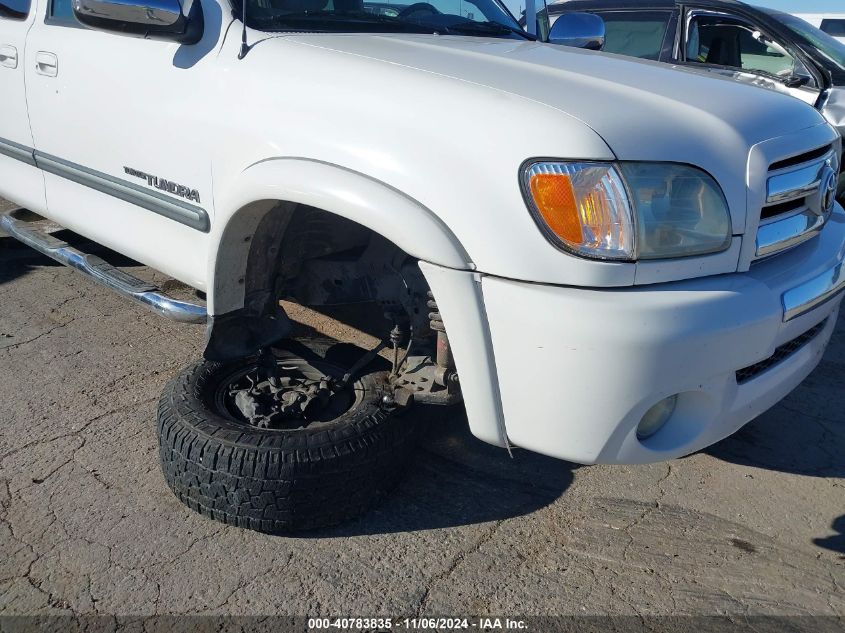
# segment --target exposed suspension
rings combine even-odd
[[[458,378],[445,328],[436,302],[430,291],[427,297],[429,328],[436,336],[434,349],[427,343],[432,336],[416,337],[413,327],[405,353],[400,360],[398,352],[401,329],[395,327],[391,334],[391,342],[394,342],[394,367],[397,368],[391,376],[395,400],[401,406],[408,405],[413,401],[425,404],[454,404],[462,400]]]
[[[435,383],[448,388],[451,383],[455,385],[459,382],[449,341],[438,306],[432,292],[429,290],[427,304],[429,309],[430,329],[436,333],[435,378]]]

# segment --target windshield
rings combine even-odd
[[[771,14],[780,22],[819,51],[828,61],[845,70],[845,45],[826,33],[808,23],[800,18],[787,14],[778,12]]]
[[[422,2],[405,1],[395,2],[390,0],[374,2],[365,0],[246,0],[248,26],[268,31],[415,33],[431,33],[527,39],[534,39],[523,31],[505,7],[496,0],[433,0]]]

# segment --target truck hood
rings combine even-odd
[[[539,102],[579,119],[601,135],[620,159],[643,159],[646,151],[665,158],[666,144],[673,145],[683,136],[699,139],[721,134],[740,139],[746,146],[822,123],[823,119],[815,110],[788,96],[743,85],[726,78],[706,76],[680,67],[615,55],[539,43],[499,39],[429,35],[330,35],[292,38],[309,45],[351,54],[488,87]],[[515,115],[514,127],[523,124]]]
[[[672,66],[620,56],[534,42],[487,38],[405,34],[401,35],[284,35],[286,40],[354,56],[361,61],[386,63],[471,84],[483,91],[501,91],[559,111],[562,116],[575,117],[602,137],[619,160],[658,160],[695,164],[713,174],[726,190],[730,200],[744,199],[750,148],[759,142],[825,123],[818,111],[792,97]],[[518,133],[533,134],[528,108],[524,114],[515,108],[509,127]],[[746,210],[734,209],[740,217]],[[561,148],[560,156],[567,156],[565,148]]]

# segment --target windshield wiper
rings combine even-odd
[[[256,21],[277,27],[288,27],[297,28],[307,24],[310,30],[321,22],[333,25],[347,25],[356,27],[369,26],[389,27],[397,30],[416,33],[429,34],[439,30],[439,29],[414,22],[410,22],[392,17],[366,13],[350,14],[341,14],[330,11],[309,11],[311,12],[288,13],[258,18]]]
[[[526,39],[533,40],[537,38],[518,28],[512,27],[496,22],[460,22],[442,28],[447,33],[473,34],[484,35],[497,35],[518,34]]]
[[[405,32],[429,34],[433,33],[494,36],[515,34],[530,40],[537,39],[521,29],[494,22],[460,22],[450,25],[428,25],[421,21],[404,20],[396,17],[366,13],[340,13],[322,10],[324,11],[291,12],[253,19],[259,22],[277,27],[285,27],[296,28],[308,25],[308,30],[313,30],[314,25],[322,22],[333,25],[346,25],[358,27],[376,25]]]

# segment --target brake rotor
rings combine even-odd
[[[244,376],[248,384],[244,386],[232,385],[228,394],[237,410],[250,425],[259,428],[275,428],[287,426],[293,421],[308,421],[316,418],[335,393],[332,388],[332,381],[330,377],[309,378],[303,375],[294,367],[279,366],[280,373],[276,380],[262,379],[255,375]],[[286,375],[290,371],[295,375]]]

